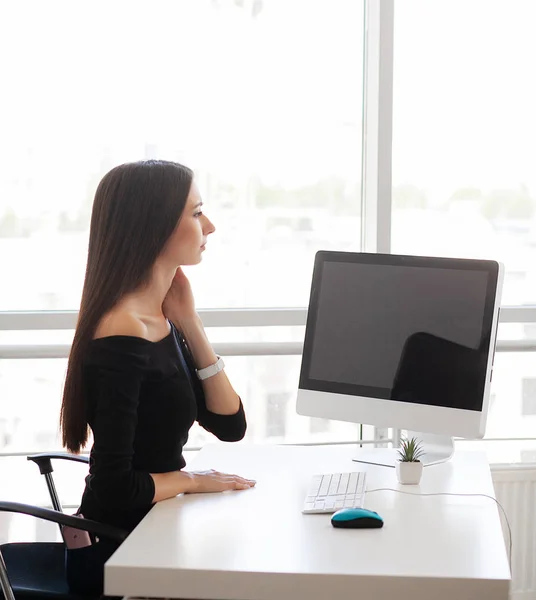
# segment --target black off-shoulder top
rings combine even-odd
[[[183,337],[171,323],[171,331],[164,339],[154,342],[131,336],[113,336],[92,340],[83,362],[84,387],[86,396],[87,416],[94,440],[90,455],[90,467],[79,511],[86,517],[129,530],[133,529],[152,507],[155,490],[151,473],[163,473],[182,469],[186,465],[182,452],[187,441],[190,428],[196,419],[201,426],[223,441],[238,441],[245,435],[246,421],[242,404],[235,415],[219,415],[208,410],[201,382],[196,375],[192,356]]]

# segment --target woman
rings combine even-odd
[[[245,434],[246,422],[242,403],[226,376],[221,360],[213,351],[196,311],[191,288],[180,266],[198,264],[214,226],[201,210],[202,203],[190,169],[176,163],[153,160],[119,165],[104,176],[97,189],[92,210],[87,266],[78,321],[70,354],[61,411],[62,444],[76,454],[86,444],[90,428],[94,439],[90,457],[90,468],[79,512],[85,517],[132,531],[155,502],[184,493],[248,489],[255,481],[216,472],[186,472],[182,450],[194,420],[225,442],[240,440]],[[69,584],[72,592],[102,594],[104,564],[118,546],[103,538],[81,548],[68,548],[66,563]]]

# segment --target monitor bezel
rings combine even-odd
[[[327,251],[319,251],[315,257],[299,381],[297,413],[312,416],[320,416],[337,419],[375,424],[379,421],[389,420],[379,415],[375,420],[373,406],[382,407],[397,405],[399,409],[395,413],[408,413],[409,428],[414,420],[409,415],[427,414],[427,423],[432,412],[437,411],[437,416],[444,415],[446,411],[453,411],[466,416],[473,413],[470,429],[473,435],[483,435],[483,427],[481,423],[481,415],[487,413],[490,380],[494,357],[499,309],[499,302],[502,289],[503,268],[499,262],[491,260],[386,254]],[[486,367],[481,374],[481,406],[476,410],[466,410],[433,405],[413,404],[390,399],[383,388],[374,388],[314,379],[309,376],[322,280],[323,267],[326,262],[346,262],[363,264],[470,270],[488,273],[488,280],[482,326],[483,350],[487,355]],[[360,402],[355,403],[356,398],[374,400],[371,413],[365,410],[367,421],[359,418],[359,414],[364,405]],[[322,395],[326,399],[331,398],[327,405],[320,406]],[[466,427],[461,427],[459,435],[467,435]],[[336,405],[342,403],[336,411],[332,403],[336,399]],[[354,400],[354,404],[347,404],[348,399]],[[435,430],[444,429],[439,423]],[[395,423],[390,423],[393,427],[402,426]],[[434,427],[428,427],[429,432],[433,432]],[[446,423],[448,429],[452,429],[450,424]],[[401,405],[407,405],[407,410]]]

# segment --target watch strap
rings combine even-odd
[[[221,356],[216,355],[218,360],[213,364],[206,367],[202,369],[196,369],[197,376],[200,380],[204,380],[215,375],[224,369],[225,365],[223,360]]]

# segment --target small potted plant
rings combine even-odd
[[[421,480],[423,465],[419,459],[424,453],[421,444],[415,437],[409,439],[403,438],[401,441],[401,446],[398,452],[398,459],[396,463],[396,472],[399,483],[404,484],[418,484]]]

